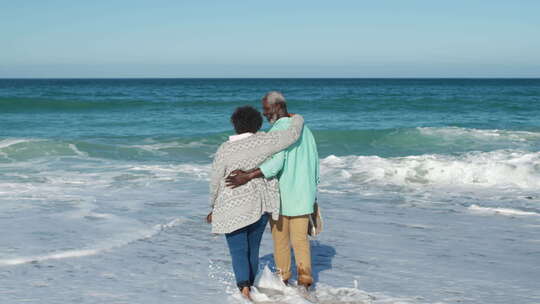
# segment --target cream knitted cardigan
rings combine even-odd
[[[210,185],[210,201],[212,208],[212,233],[229,233],[256,222],[264,212],[272,213],[272,217],[277,220],[279,216],[280,200],[278,183],[276,179],[267,180],[263,178],[254,179],[243,185],[234,189],[225,186],[225,178],[233,171],[238,169],[246,171],[257,167],[269,157],[278,152],[285,149],[297,141],[302,133],[304,118],[300,115],[293,115],[289,129],[267,133],[263,132],[258,132],[253,135],[243,139],[223,143],[216,152],[212,166]]]

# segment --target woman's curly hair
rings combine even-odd
[[[263,119],[261,113],[256,109],[250,106],[237,107],[231,117],[231,121],[234,127],[237,134],[246,133],[246,132],[255,133],[261,128]]]

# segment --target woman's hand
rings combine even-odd
[[[206,222],[209,224],[213,223],[212,222],[212,212],[210,212],[206,217]]]

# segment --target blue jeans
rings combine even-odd
[[[257,222],[227,234],[225,234],[231,257],[237,285],[241,290],[244,287],[249,287],[253,285],[258,270],[259,258],[259,249],[263,234],[268,221],[268,214],[264,214]]]

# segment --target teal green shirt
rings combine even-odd
[[[281,199],[280,214],[287,216],[296,216],[309,214],[313,212],[313,206],[316,198],[317,190],[317,185],[319,181],[319,159],[315,140],[312,133],[305,124],[299,140],[287,149],[276,154],[259,166],[265,178],[269,178],[278,177]],[[291,117],[284,117],[275,122],[269,132],[286,129],[290,124]]]

